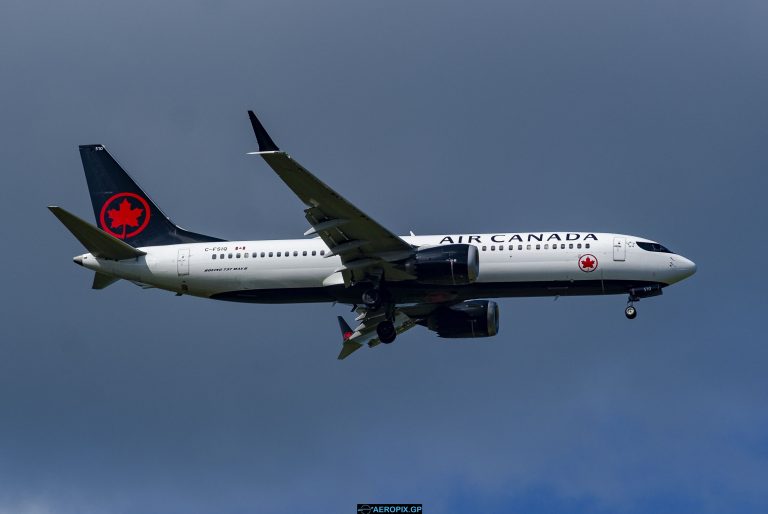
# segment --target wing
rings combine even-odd
[[[353,330],[351,329],[345,330],[343,325],[342,330],[344,338],[342,349],[338,357],[339,361],[343,359],[366,344],[370,347],[376,347],[380,342],[376,330],[377,324],[386,319],[386,313],[384,309],[373,311],[359,307],[356,320],[360,324]],[[412,318],[399,309],[395,309],[393,322],[398,335],[408,330],[416,325],[416,319]],[[342,318],[339,323],[344,323]]]
[[[347,325],[343,318],[339,317],[339,322],[343,338],[343,347],[338,357],[340,361],[366,344],[372,348],[381,343],[376,331],[377,324],[386,319],[386,309],[371,310],[364,307],[360,307],[355,310],[358,314],[356,320],[359,324],[354,330]],[[418,324],[423,324],[424,320],[441,305],[435,304],[415,304],[408,306],[404,306],[395,308],[392,316],[396,331],[398,335],[412,328]]]
[[[414,247],[375,221],[303,167],[288,155],[277,147],[253,112],[248,112],[259,146],[259,151],[251,153],[260,155],[306,206],[305,216],[311,227],[304,235],[319,235],[331,250],[325,257],[339,256],[343,265],[334,272],[342,274],[346,285],[363,280],[372,273],[388,281],[410,280],[416,278],[390,264],[408,257],[414,252]]]

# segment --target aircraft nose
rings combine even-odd
[[[83,259],[82,255],[80,255],[73,258],[73,262],[81,266],[83,266]]]
[[[680,261],[678,265],[683,275],[683,279],[691,276],[696,273],[697,267],[695,263],[689,259],[684,257],[680,256]]]

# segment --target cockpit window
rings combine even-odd
[[[640,242],[636,242],[637,246],[644,250],[652,252],[669,253],[674,253],[662,245],[658,243]]]

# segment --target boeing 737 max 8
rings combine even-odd
[[[260,155],[306,206],[304,213],[310,227],[304,234],[310,238],[285,240],[227,241],[178,228],[147,196],[101,144],[79,146],[92,201],[97,227],[59,207],[48,207],[89,252],[74,258],[75,263],[94,271],[93,289],[101,289],[122,278],[145,288],[159,288],[177,293],[221,300],[258,303],[337,302],[353,305],[358,315],[354,329],[338,316],[343,338],[340,360],[366,344],[370,347],[394,341],[397,335],[419,324],[447,339],[495,336],[499,330],[498,304],[481,298],[628,294],[625,316],[632,320],[637,314],[634,301],[662,294],[663,288],[691,276],[697,268],[693,262],[658,243],[636,236],[590,232],[525,232],[484,234],[449,234],[429,236],[396,236],[329,187],[277,147],[254,114],[249,112]]]

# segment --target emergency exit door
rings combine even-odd
[[[181,276],[189,275],[189,249],[179,249],[177,259],[177,267],[178,275]]]
[[[621,237],[615,237],[613,245],[613,257],[614,261],[625,261],[626,255],[626,243],[625,238]]]

